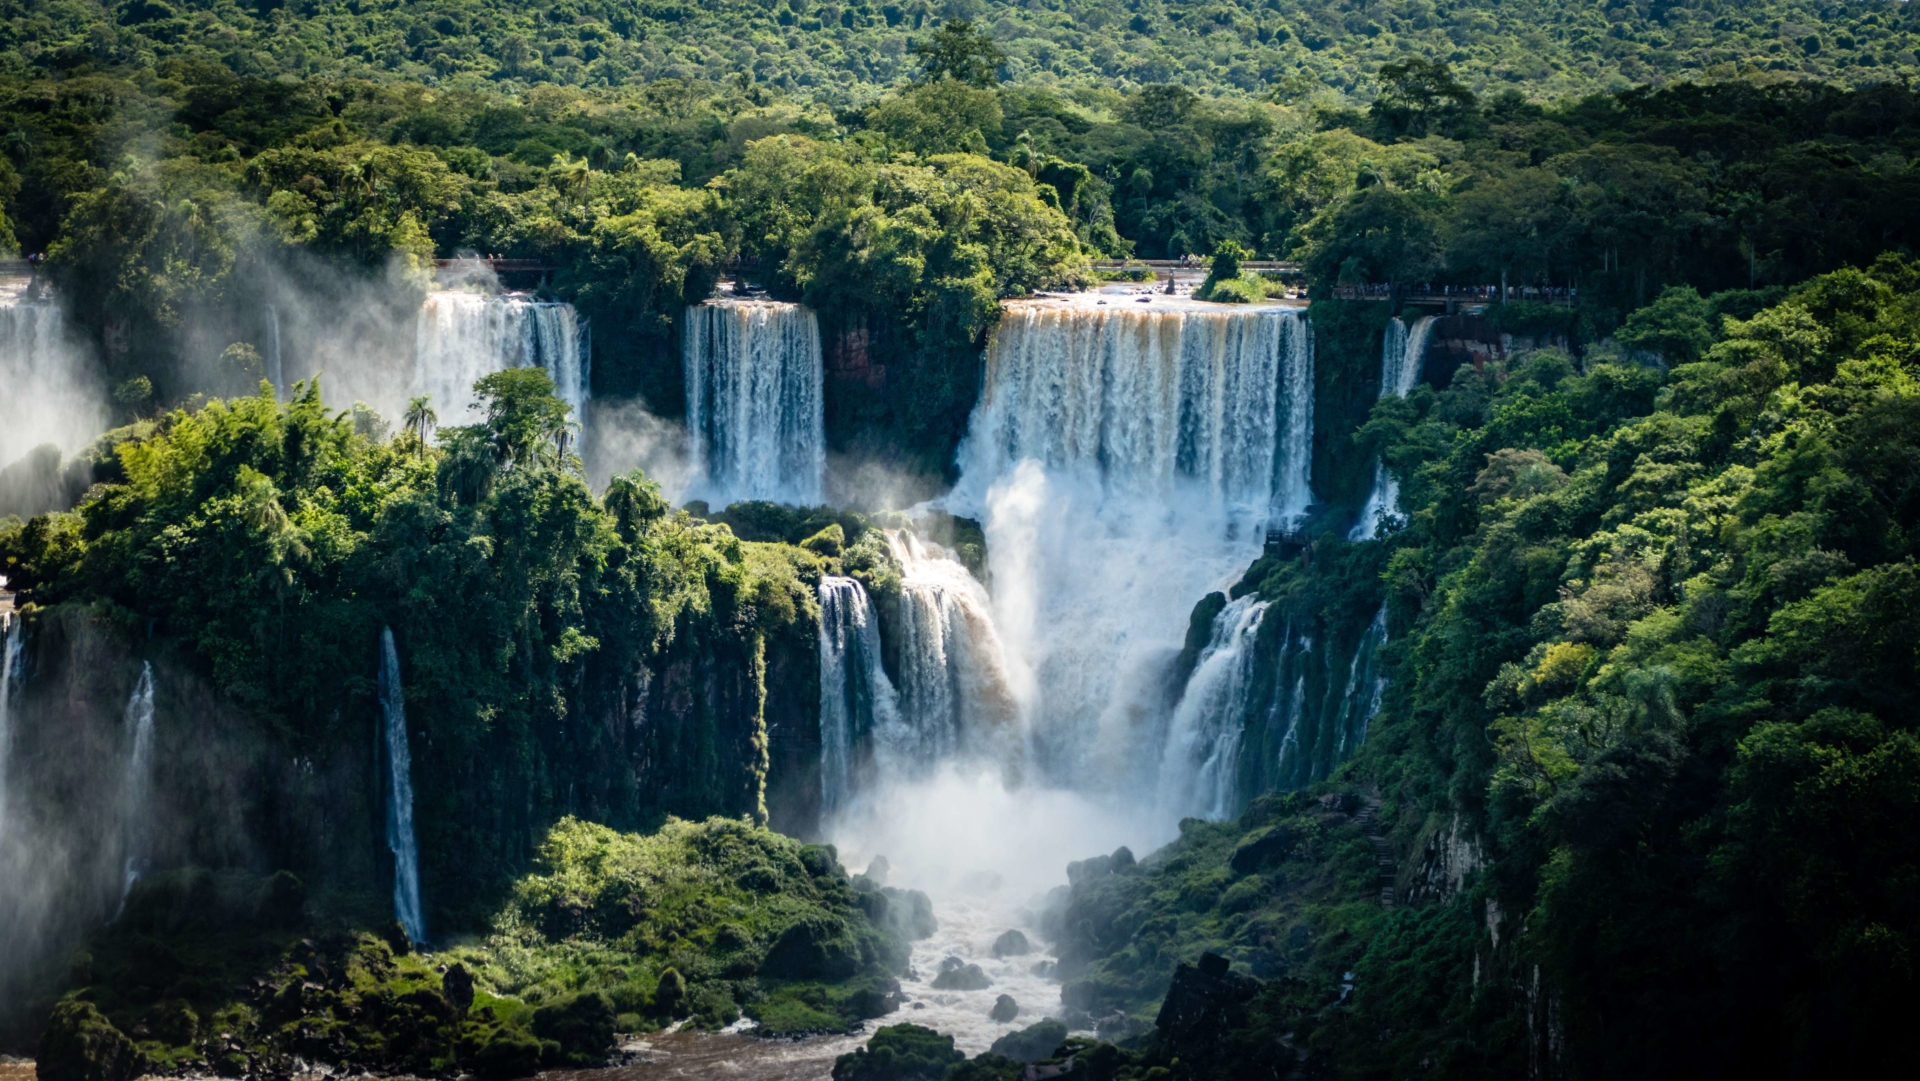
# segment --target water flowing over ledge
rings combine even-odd
[[[683,358],[686,389],[686,420],[694,471],[690,492],[719,506],[741,500],[760,499],[808,505],[821,503],[825,456],[823,372],[819,331],[814,313],[800,305],[760,300],[714,300],[687,308],[684,323]]]
[[[1009,680],[1027,721],[1033,768],[1042,781],[1113,795],[1190,788],[1205,760],[1163,766],[1173,692],[1167,685],[1193,603],[1229,582],[1259,554],[1266,530],[1298,522],[1311,504],[1310,473],[1314,383],[1312,337],[1302,312],[1282,306],[1115,302],[1091,296],[1010,303],[988,349],[984,390],[960,452],[961,478],[946,507],[981,521],[988,538],[994,621],[1008,657]]]
[[[1419,381],[1429,338],[1435,320],[1434,316],[1423,316],[1409,329],[1397,316],[1389,323],[1383,341],[1380,397],[1405,397]],[[1399,483],[1381,461],[1374,464],[1374,482],[1369,498],[1349,536],[1350,541],[1374,540],[1381,526],[1399,524],[1403,517],[1398,505]]]
[[[0,295],[0,469],[12,464],[37,446],[52,443],[65,455],[73,454],[107,426],[106,408],[84,349],[74,340],[61,308],[52,301]]]
[[[386,817],[386,839],[394,861],[393,895],[395,916],[414,943],[427,940],[418,875],[419,862],[413,819],[413,793],[410,772],[411,761],[398,654],[391,628],[381,628],[381,666],[379,676],[379,696],[383,714],[383,746],[387,768]]]
[[[442,425],[470,424],[482,419],[473,406],[473,384],[481,377],[507,368],[543,367],[553,379],[557,396],[573,407],[573,420],[581,422],[590,394],[590,341],[588,329],[570,304],[538,301],[521,294],[490,295],[450,290],[431,293],[420,311],[416,332],[415,363],[412,394],[429,396]]]

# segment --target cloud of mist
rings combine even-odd
[[[890,883],[925,890],[936,897],[991,891],[1009,907],[1021,906],[1066,880],[1066,864],[1128,845],[1140,857],[1178,836],[1176,825],[1157,814],[1151,800],[1136,801],[1040,786],[1008,787],[1001,770],[995,765],[948,763],[926,778],[884,780],[826,826],[825,834],[838,846],[843,863],[857,872],[876,856],[885,856],[892,868]]]
[[[592,489],[601,493],[613,476],[638,468],[660,485],[664,497],[676,507],[687,499],[697,474],[685,428],[681,422],[656,416],[640,400],[598,401],[589,402],[582,456]]]
[[[10,466],[41,445],[56,445],[63,456],[72,456],[107,428],[109,414],[105,390],[94,355],[52,298],[27,296],[24,290],[0,291],[0,467]]]

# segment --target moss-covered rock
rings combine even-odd
[[[898,1007],[896,972],[906,964],[906,943],[867,912],[830,846],[810,846],[736,820],[670,821],[653,835],[634,835],[568,818],[549,831],[535,873],[519,881],[483,941],[425,954],[388,926],[382,899],[329,898],[319,917],[282,926],[308,903],[291,876],[258,878],[187,870],[155,875],[135,888],[123,919],[93,936],[87,965],[75,967],[86,997],[62,1003],[49,1024],[43,1058],[66,1081],[124,1081],[129,1072],[271,1074],[290,1070],[297,1059],[355,1071],[444,1077],[470,1071],[489,1081],[604,1063],[618,1029],[644,1029],[680,1020],[717,1028],[748,1014],[771,1036],[845,1031]]]
[[[144,1061],[132,1042],[88,1001],[70,999],[56,1005],[40,1043],[36,1064],[38,1075],[44,1081],[127,1081],[143,1072]]]
[[[832,1073],[833,1081],[942,1081],[951,1065],[966,1061],[965,1054],[955,1049],[953,1038],[919,1025],[903,1024],[878,1029],[866,1046],[837,1058]]]

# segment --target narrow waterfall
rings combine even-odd
[[[265,308],[265,342],[266,346],[265,373],[275,390],[276,398],[286,399],[286,390],[279,314],[275,306],[268,304]]]
[[[143,662],[141,673],[125,709],[125,724],[129,731],[129,750],[123,779],[121,816],[124,871],[120,907],[124,908],[127,896],[145,869],[149,855],[147,829],[152,772],[153,738],[155,715],[153,675],[150,662]]]
[[[825,455],[822,352],[815,313],[798,305],[766,301],[714,300],[686,309],[683,354],[686,391],[686,418],[695,473],[693,491],[718,506],[750,498],[809,505],[821,502]]]
[[[1418,319],[1410,330],[1398,317],[1393,318],[1387,328],[1383,341],[1380,397],[1405,397],[1419,381],[1427,345],[1435,317],[1427,316]],[[1381,525],[1398,524],[1402,518],[1398,505],[1398,482],[1382,462],[1375,461],[1373,488],[1356,524],[1349,534],[1350,541],[1374,540]]]
[[[590,341],[587,328],[570,304],[537,301],[522,294],[487,295],[461,291],[440,291],[429,294],[416,325],[415,372],[412,393],[429,396],[443,426],[473,424],[482,418],[474,406],[472,386],[481,377],[504,369],[535,366],[544,368],[552,378],[558,396],[573,407],[572,420],[581,421],[590,395]]]
[[[386,825],[387,842],[394,859],[393,895],[395,916],[412,942],[425,942],[426,935],[418,876],[418,858],[413,820],[413,794],[410,776],[410,754],[398,655],[391,629],[383,626],[381,640],[382,659],[378,691],[383,712],[383,743],[388,775]]]
[[[1023,750],[1018,711],[986,590],[952,554],[905,531],[888,531],[890,549],[903,568],[897,636],[899,641],[899,723],[876,733],[875,757],[889,776],[919,775],[938,763],[962,755],[990,760],[1017,774]]]
[[[13,705],[23,650],[21,621],[10,611],[0,613],[0,843],[5,841],[7,830],[13,715]]]
[[[819,627],[822,814],[829,817],[847,806],[856,789],[856,756],[860,743],[876,732],[893,732],[899,724],[896,693],[883,668],[877,619],[863,585],[853,578],[823,576],[817,591],[821,610]]]
[[[1251,594],[1225,605],[1213,622],[1208,643],[1202,651],[1172,717],[1166,748],[1161,758],[1160,797],[1174,818],[1196,816],[1221,821],[1240,811],[1239,759],[1255,681],[1255,642],[1267,604]]]
[[[75,453],[106,426],[106,410],[86,350],[71,336],[63,313],[55,303],[0,294],[0,469],[12,464],[40,445],[55,444],[66,456]]]
[[[1090,297],[1010,303],[988,349],[984,390],[959,457],[963,473],[947,508],[981,521],[987,535],[996,623],[1027,706],[1033,752],[1045,776],[1132,793],[1159,783],[1167,733],[1164,684],[1194,602],[1221,588],[1258,556],[1267,528],[1287,528],[1310,506],[1313,369],[1312,337],[1302,313],[1282,307],[1167,303],[1106,305]]]
[[[1355,649],[1341,702],[1334,761],[1338,761],[1364,742],[1372,719],[1378,713],[1388,681],[1380,667],[1378,650],[1387,640],[1387,609],[1384,601]]]

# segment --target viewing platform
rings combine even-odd
[[[1096,260],[1091,263],[1091,269],[1102,272],[1137,271],[1143,270],[1152,272],[1156,280],[1183,278],[1203,279],[1210,270],[1206,262],[1173,259],[1161,260]],[[1299,273],[1301,264],[1291,262],[1256,260],[1242,260],[1242,270],[1276,273]]]

